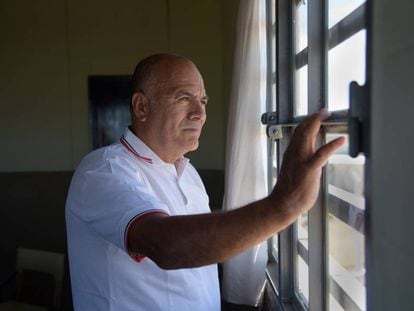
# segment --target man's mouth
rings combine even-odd
[[[184,127],[183,130],[188,131],[192,131],[197,132],[201,131],[201,128],[197,127]]]

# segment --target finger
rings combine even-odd
[[[343,137],[339,137],[318,149],[315,153],[311,158],[309,162],[310,166],[316,168],[318,168],[324,166],[327,162],[330,156],[339,148],[345,143],[345,138]]]
[[[313,114],[307,118],[296,128],[293,139],[302,141],[303,146],[308,153],[313,153],[314,148],[316,141],[317,135],[320,129],[322,122],[330,116],[329,111],[324,108],[317,113]]]
[[[327,119],[330,115],[330,113],[327,109],[323,108],[317,113],[315,113],[309,117],[309,119],[307,123],[305,123],[305,128],[307,128],[307,132],[308,132],[310,137],[314,138],[315,140],[320,129],[322,122]]]

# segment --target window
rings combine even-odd
[[[268,60],[269,75],[268,82],[268,112],[263,121],[270,126],[277,124],[282,125],[283,139],[269,140],[269,185],[276,183],[278,169],[294,128],[304,118],[324,107],[332,111],[332,117],[323,126],[318,144],[322,144],[339,136],[345,136],[347,143],[331,157],[323,172],[320,195],[311,212],[300,215],[297,222],[269,241],[271,251],[267,274],[278,301],[287,309],[310,310],[365,310],[365,233],[364,223],[365,213],[364,180],[365,159],[361,155],[355,158],[349,156],[349,131],[346,119],[349,107],[349,83],[355,81],[360,85],[365,84],[366,36],[365,18],[366,4],[363,0],[268,0]]]

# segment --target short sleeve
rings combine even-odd
[[[149,210],[145,212],[140,213],[130,220],[124,231],[124,240],[125,250],[131,258],[138,262],[141,262],[145,257],[144,255],[130,250],[128,247],[127,239],[129,232],[130,227],[132,223],[136,223],[140,221],[143,217],[152,214],[161,214],[168,215],[165,211],[161,210],[157,210],[153,209],[154,210]]]
[[[103,166],[98,169],[91,171],[87,171],[76,177],[81,179],[78,189],[80,193],[78,202],[72,206],[71,211],[84,222],[103,239],[117,246],[127,252],[126,238],[127,230],[130,223],[141,215],[154,212],[169,214],[167,206],[158,200],[147,184],[139,171],[133,171],[121,165],[115,161],[108,160]]]

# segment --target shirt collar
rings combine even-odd
[[[150,148],[141,140],[128,128],[126,128],[123,135],[120,139],[120,143],[130,152],[138,159],[150,164],[157,166],[170,165],[174,166],[174,164],[166,163]],[[175,164],[176,169],[179,176],[183,172],[186,165],[190,160],[182,156]]]

